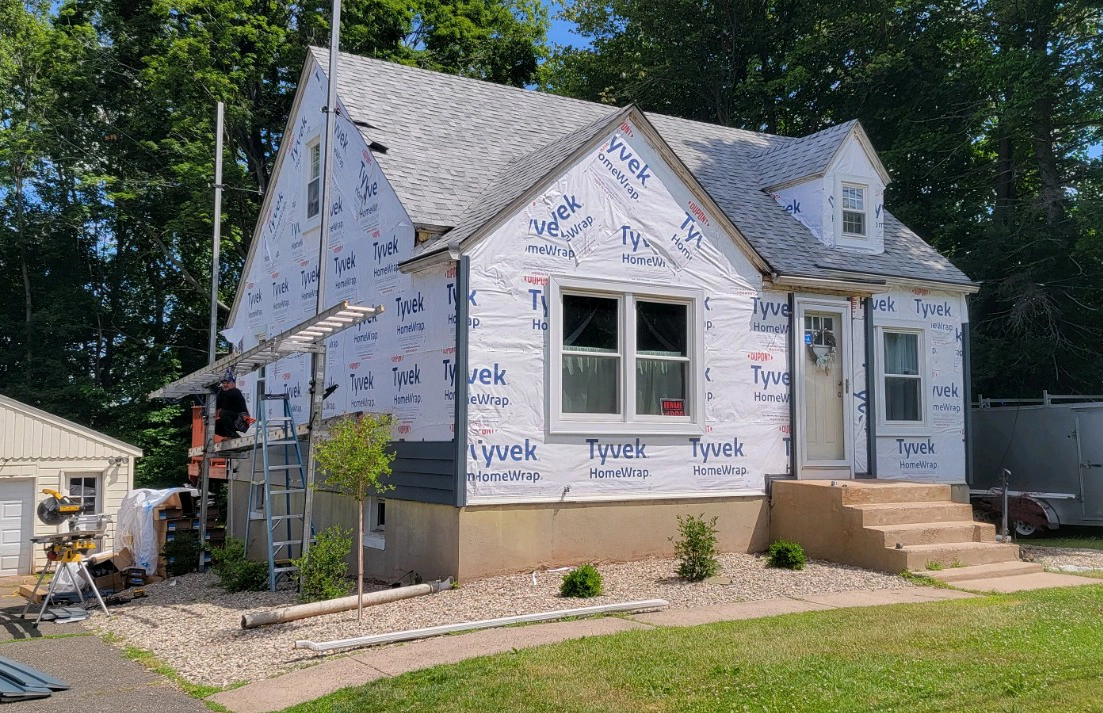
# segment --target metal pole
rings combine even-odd
[[[1009,479],[1011,474],[1009,470],[1005,468],[1002,471],[1003,488],[1002,499],[1002,521],[1001,538],[1004,543],[1010,541],[1010,537],[1008,523],[1008,495]]]
[[[332,9],[326,113],[326,129],[322,156],[323,168],[318,256],[318,272],[316,313],[321,313],[326,307],[326,270],[331,212],[329,200],[333,168],[332,158],[337,106],[337,82],[341,5],[341,0],[333,0]],[[302,525],[302,556],[310,550],[313,497],[313,488],[316,466],[313,446],[321,426],[325,385],[326,341],[322,341],[322,349],[312,354],[312,369],[311,402],[308,435],[309,448],[305,480],[304,510]]]
[[[220,238],[224,107],[223,102],[217,102],[213,232],[209,347],[208,351],[209,365],[213,365],[216,359],[219,275],[220,263]],[[209,490],[210,486],[210,464],[214,442],[215,408],[217,395],[209,393],[207,397],[207,417],[205,425],[205,442],[204,455],[201,465],[200,504],[200,529],[199,534],[200,550],[198,566],[199,571],[203,571],[204,557],[202,546],[206,541]],[[227,487],[229,487],[229,465],[227,461]]]

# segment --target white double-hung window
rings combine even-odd
[[[552,278],[549,283],[551,431],[562,433],[699,433],[703,422],[701,296],[697,291],[568,278]]]
[[[887,426],[919,426],[925,424],[923,342],[923,333],[917,329],[879,328],[881,346],[878,363],[883,391],[882,423]]]
[[[321,189],[321,153],[319,141],[315,140],[307,145],[307,163],[308,171],[307,180],[306,213],[307,219],[312,219],[320,214]]]
[[[866,202],[867,186],[843,181],[841,189],[842,229],[844,236],[851,238],[865,238],[867,234],[867,223]]]

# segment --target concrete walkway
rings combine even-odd
[[[780,598],[692,609],[672,609],[635,615],[628,618],[603,618],[549,623],[501,629],[483,630],[462,635],[441,637],[381,648],[369,649],[215,695],[209,699],[237,713],[267,713],[315,699],[343,688],[438,665],[458,662],[466,659],[575,639],[664,626],[692,626],[723,621],[750,619],[792,613],[850,607],[929,602],[973,597],[977,595],[955,590],[919,587],[886,590],[842,592],[797,598]],[[1083,583],[1093,583],[1083,578],[1073,578]]]

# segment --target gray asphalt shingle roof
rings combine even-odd
[[[763,189],[781,185],[804,177],[822,175],[826,170],[842,141],[856,124],[858,120],[852,120],[807,136],[791,140],[763,150],[754,155],[759,185]]]
[[[455,228],[440,238],[418,247],[418,256],[466,238],[537,183],[622,111],[614,107],[423,70],[342,53],[337,92],[352,119],[371,125],[359,129],[366,139],[385,145],[388,151],[375,157],[415,223]],[[780,137],[655,114],[644,115],[759,254],[780,274],[818,278],[835,271],[864,275],[971,284],[967,276],[889,214],[885,213],[885,252],[879,256],[827,247],[761,189],[823,170],[854,123],[848,122],[803,138]],[[328,67],[328,50],[311,48],[324,72]]]

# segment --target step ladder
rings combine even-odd
[[[258,381],[258,414],[256,438],[253,446],[248,510],[245,532],[246,543],[248,547],[253,514],[259,510],[257,501],[258,486],[263,486],[263,506],[266,528],[266,544],[269,573],[269,589],[274,592],[280,576],[288,576],[296,569],[289,561],[302,554],[302,535],[304,528],[309,527],[313,536],[312,525],[305,523],[305,510],[307,497],[307,474],[292,412],[289,395],[285,393],[264,393],[264,377]],[[282,403],[282,415],[269,416],[269,401]]]

